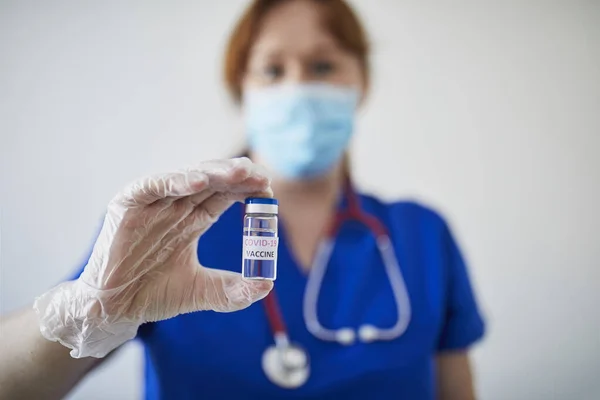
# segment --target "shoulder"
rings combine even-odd
[[[409,228],[417,228],[423,231],[435,231],[442,232],[448,230],[448,225],[442,213],[427,203],[412,199],[403,199],[385,200],[370,194],[361,194],[361,198],[363,202],[365,209],[388,221],[391,229],[400,227]]]

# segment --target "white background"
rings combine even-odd
[[[600,234],[600,1],[429,2],[393,0],[354,1],[372,35],[374,84],[353,145],[353,164],[360,187],[388,198],[412,197],[434,206],[449,219],[466,254],[490,332],[474,353],[478,389],[482,399],[600,399]],[[7,312],[31,303],[33,297],[73,272],[86,256],[108,200],[127,182],[146,173],[179,167],[204,159],[230,156],[241,147],[243,139],[237,115],[221,85],[220,68],[225,37],[246,1],[130,1],[12,1],[0,1],[0,129],[1,281],[0,312]],[[141,396],[141,349],[130,344],[116,358],[85,380],[71,395],[72,399],[133,399]]]

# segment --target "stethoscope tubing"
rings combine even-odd
[[[364,342],[393,340],[403,335],[408,327],[411,317],[411,307],[409,295],[395,251],[387,229],[381,221],[361,209],[358,196],[353,190],[349,178],[346,178],[345,193],[348,205],[347,209],[338,213],[326,233],[325,237],[319,244],[307,281],[303,302],[303,318],[308,331],[320,340],[345,344],[351,344],[355,342],[355,330],[349,327],[336,329],[329,329],[323,326],[318,319],[317,310],[318,298],[326,270],[335,246],[335,238],[343,223],[348,220],[356,220],[364,224],[375,236],[376,244],[392,289],[397,311],[397,321],[391,328],[382,329],[371,325],[364,325],[359,328],[358,333],[359,339]],[[289,345],[289,337],[282,314],[273,289],[263,302],[272,333],[276,341],[282,342],[282,336]]]

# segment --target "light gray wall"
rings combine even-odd
[[[478,386],[482,399],[600,399],[600,286],[600,212],[600,1],[429,2],[394,0],[354,0],[372,34],[375,78],[370,102],[364,111],[353,147],[355,175],[362,188],[389,198],[414,197],[435,206],[449,218],[470,263],[472,276],[489,322],[488,339],[474,351]],[[0,312],[6,312],[30,304],[33,297],[73,272],[87,254],[107,201],[128,181],[148,173],[183,166],[199,160],[232,155],[242,140],[239,121],[221,86],[220,61],[226,34],[246,1],[65,1],[0,1],[0,223],[1,229]],[[114,360],[86,380],[70,397],[74,399],[128,399],[140,397],[142,380],[140,347],[131,343]]]

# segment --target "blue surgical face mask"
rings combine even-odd
[[[298,85],[281,85],[264,88],[247,90],[244,95],[244,108],[245,124],[250,148],[259,155],[278,174],[289,179],[309,179],[323,175],[332,169],[342,156],[352,135],[354,116],[359,97],[357,88],[320,83],[310,83]]]

